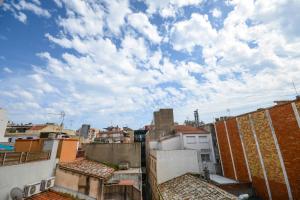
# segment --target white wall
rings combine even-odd
[[[181,149],[181,142],[179,134],[178,136],[177,136],[163,140],[159,143],[159,149],[162,150],[176,150]]]
[[[5,110],[0,108],[0,142],[7,142],[8,140],[8,138],[5,138],[4,135],[5,133],[8,120]]]
[[[12,188],[17,187],[23,190],[25,185],[34,183],[39,182],[44,179],[48,178],[54,175],[54,170],[56,166],[57,161],[56,156],[58,145],[58,140],[53,140],[53,146],[50,160],[40,161],[33,162],[15,165],[8,166],[4,166],[0,167],[0,200],[10,200],[10,192]]]
[[[158,150],[157,152],[156,150],[157,178],[157,184],[159,184],[174,178],[190,172],[193,173],[199,173],[200,171],[197,156],[197,151],[195,150],[182,150],[162,151]]]

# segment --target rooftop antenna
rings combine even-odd
[[[194,112],[194,118],[196,127],[199,127],[199,115],[198,110],[197,108]]]
[[[292,81],[292,83],[297,97],[299,95],[295,86],[294,81]]]
[[[229,107],[228,109],[226,109],[228,116],[230,116],[231,115]]]

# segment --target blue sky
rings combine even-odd
[[[22,1],[5,1],[0,7],[0,106],[6,109],[11,121],[27,123],[59,122],[59,116],[49,114],[64,111],[66,116],[65,126],[76,129],[83,123],[89,123],[96,127],[101,128],[110,125],[128,126],[138,128],[151,122],[153,111],[166,107],[174,107],[175,119],[179,122],[193,118],[193,110],[199,109],[200,119],[211,123],[214,118],[223,115],[236,114],[271,105],[273,100],[284,99],[293,99],[296,93],[291,83],[293,82],[300,93],[300,57],[299,0],[281,0],[276,2],[269,0],[244,1],[232,0],[223,1],[213,0],[172,0],[168,1],[150,0],[141,1],[113,0],[56,0],[50,1],[32,0]]]

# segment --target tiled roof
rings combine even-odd
[[[175,128],[176,132],[180,132],[184,134],[193,134],[191,133],[200,134],[208,134],[208,133],[205,129],[191,126],[187,125],[176,125]]]
[[[189,174],[185,174],[163,183],[158,186],[161,195],[164,200],[196,200],[200,199],[211,200],[237,200],[238,198],[223,190],[213,185],[199,179]]]
[[[59,167],[62,169],[68,170],[82,174],[84,174],[96,177],[107,179],[113,174],[114,170],[114,169],[98,162],[93,161],[84,159],[78,159],[72,162],[64,163],[59,164]]]
[[[56,192],[52,190],[48,190],[50,191],[46,191],[39,194],[37,194],[28,198],[25,199],[27,200],[74,200],[74,198],[72,198],[66,195]]]

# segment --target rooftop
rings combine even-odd
[[[180,132],[184,134],[208,134],[208,133],[205,129],[197,127],[195,127],[188,125],[176,125],[175,127],[175,131],[178,132]]]
[[[73,171],[73,172],[83,174],[92,176],[100,178],[108,179],[113,173],[115,170],[112,168],[105,165],[101,163],[89,160],[83,159],[77,159],[77,160],[67,163],[63,163],[59,164],[59,168],[66,170]]]
[[[213,200],[237,200],[238,198],[223,190],[213,185],[201,180],[198,178],[189,174],[185,174],[185,175],[180,176],[163,183],[158,186],[160,193],[164,200],[196,200],[200,199]]]
[[[73,198],[68,195],[63,194],[52,190],[48,190],[50,191],[46,191],[39,194],[37,194],[28,198],[25,199],[27,200],[75,200],[75,198]]]

